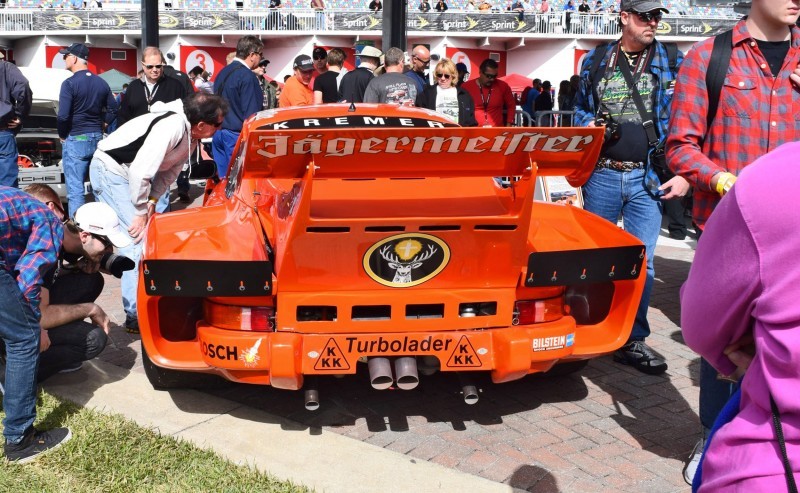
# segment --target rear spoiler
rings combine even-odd
[[[334,128],[278,130],[261,128],[251,131],[244,141],[248,143],[243,170],[245,177],[302,178],[310,165],[314,167],[313,178],[387,178],[517,176],[530,172],[539,176],[565,176],[572,186],[581,186],[592,173],[601,149],[603,129],[583,127],[545,128],[490,127],[472,128],[453,127],[433,128]]]

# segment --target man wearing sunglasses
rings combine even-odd
[[[141,66],[143,73],[142,77],[131,82],[121,103],[117,119],[119,127],[131,119],[148,113],[154,103],[159,102],[166,103],[184,98],[187,94],[186,89],[178,80],[166,76],[164,69],[166,62],[160,49],[156,47],[145,47],[142,53]]]
[[[80,43],[74,43],[68,47],[60,50],[67,68],[73,75],[61,84],[57,124],[59,136],[63,144],[63,167],[68,195],[69,217],[73,217],[78,208],[85,203],[85,191],[84,184],[88,177],[89,164],[98,142],[102,139],[104,127],[115,120],[118,106],[107,82],[90,71],[88,67],[89,48]]]
[[[418,45],[413,48],[411,55],[411,68],[404,73],[413,80],[416,85],[417,90],[417,94],[421,94],[430,84],[426,71],[429,69],[431,58],[430,52],[426,46]]]
[[[76,219],[65,224],[45,203],[18,189],[0,185],[0,296],[4,301],[0,316],[0,337],[5,347],[5,354],[0,358],[3,396],[3,407],[6,415],[3,421],[4,453],[8,461],[28,462],[46,451],[55,449],[71,438],[69,428],[56,428],[46,431],[38,431],[32,426],[36,418],[37,371],[41,352],[49,350],[50,340],[42,325],[56,323],[65,319],[63,311],[43,313],[42,306],[46,304],[47,274],[57,267],[59,255],[68,255],[84,258],[96,266],[108,248],[108,242],[123,246],[128,240],[119,228],[116,216],[106,205],[93,203],[85,204],[76,213]]]
[[[476,79],[469,80],[461,86],[470,95],[475,103],[475,117],[479,126],[491,127],[512,126],[514,122],[516,110],[516,102],[510,87],[506,82],[498,79],[499,71],[499,65],[495,60],[487,58],[481,64],[479,68],[480,76]]]
[[[201,139],[212,137],[222,125],[227,111],[227,104],[223,98],[203,92],[189,94],[184,100],[154,104],[151,112],[131,120],[99,143],[90,166],[90,177],[95,199],[112,207],[132,240],[132,244],[120,249],[119,253],[131,259],[138,265],[141,254],[141,242],[149,219],[156,211],[157,199],[169,190]],[[125,326],[130,333],[138,333],[138,320],[136,306],[136,291],[138,279],[138,268],[122,274],[121,289],[126,319]]]
[[[574,118],[577,126],[606,125],[606,137],[597,166],[583,189],[585,208],[615,224],[621,214],[625,229],[644,243],[647,257],[646,282],[630,337],[624,346],[614,354],[614,361],[631,366],[646,374],[660,374],[667,370],[667,362],[644,342],[650,333],[647,314],[654,278],[653,258],[662,220],[662,196],[665,190],[679,191],[686,181],[675,177],[661,182],[654,168],[656,155],[662,157],[677,69],[683,57],[676,49],[671,64],[667,46],[654,39],[662,13],[668,11],[658,0],[622,0],[620,6],[621,38],[607,45],[602,45],[588,54],[581,69],[581,86],[577,97]],[[635,90],[640,95],[644,112],[640,111],[633,95]]]

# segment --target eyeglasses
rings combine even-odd
[[[646,12],[642,13],[638,12],[630,12],[637,16],[642,22],[649,23],[653,21],[659,22],[662,20],[663,14],[660,10],[655,12]]]
[[[496,79],[498,75],[497,73],[493,73],[482,72],[482,73],[486,78],[491,79]]]
[[[106,248],[113,248],[113,244],[111,242],[108,237],[91,233],[90,233],[92,237],[96,239],[102,243]]]
[[[144,67],[149,70],[155,69],[160,70],[162,69],[164,65],[162,64],[157,64],[151,65],[143,64]]]
[[[436,78],[443,78],[447,80],[448,80],[452,77],[451,76],[450,74],[442,73],[437,73],[435,74]]]
[[[425,65],[429,65],[430,61],[430,59],[426,60],[424,60],[421,58],[415,55],[413,55],[413,57],[421,62]]]

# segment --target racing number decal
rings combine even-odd
[[[363,266],[370,278],[383,285],[398,288],[412,287],[424,283],[439,274],[446,266],[450,258],[450,250],[447,244],[435,236],[419,233],[409,233],[392,236],[384,239],[371,246],[364,255]]]
[[[331,337],[322,351],[315,364],[314,369],[319,371],[330,370],[349,370],[350,366],[348,362],[336,341]]]
[[[457,367],[462,368],[477,367],[481,367],[482,363],[471,343],[466,336],[462,336],[455,348],[447,363],[447,367]]]

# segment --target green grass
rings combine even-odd
[[[42,393],[39,398],[37,429],[46,429],[59,426],[69,426],[73,435],[72,439],[60,448],[24,465],[11,464],[0,458],[0,492],[39,492],[43,493],[82,492],[151,492],[155,493],[170,492],[309,492],[307,488],[272,478],[250,467],[238,466],[209,451],[202,450],[187,442],[153,432],[117,415],[106,415]]]

